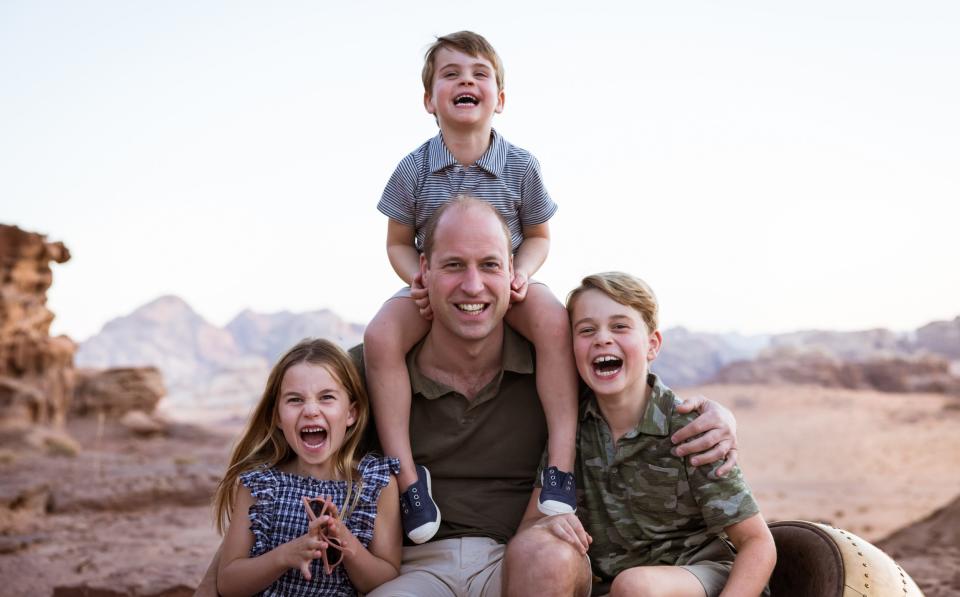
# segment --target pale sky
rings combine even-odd
[[[559,212],[551,222],[554,244],[540,277],[562,298],[585,274],[618,268],[645,278],[660,295],[664,326],[682,325],[702,331],[778,332],[805,328],[858,329],[879,326],[903,330],[960,314],[960,2],[659,2],[587,3],[453,2],[0,1],[0,220],[66,242],[74,259],[56,268],[48,306],[57,313],[53,330],[83,340],[109,321],[165,293],[180,295],[207,319],[221,326],[245,307],[259,311],[332,309],[351,321],[366,322],[401,283],[389,267],[384,247],[386,220],[375,206],[397,161],[437,132],[422,106],[421,55],[434,36],[466,28],[485,34],[506,63],[506,107],[494,125],[508,140],[535,153]]]

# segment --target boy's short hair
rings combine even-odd
[[[424,65],[422,71],[422,77],[425,93],[431,94],[435,68],[434,59],[438,50],[443,47],[460,51],[472,56],[487,58],[494,68],[498,91],[503,91],[504,76],[503,65],[500,58],[492,46],[482,35],[469,31],[460,31],[439,37],[426,51]]]
[[[594,289],[603,293],[613,300],[621,304],[637,310],[641,315],[650,333],[658,329],[658,301],[651,287],[641,279],[622,272],[604,272],[584,277],[579,286],[568,294],[566,305],[568,311],[572,314],[574,304],[577,298],[586,291]]]

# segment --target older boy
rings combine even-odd
[[[613,272],[589,276],[568,296],[567,305],[571,317],[575,359],[579,374],[591,391],[581,410],[576,471],[586,496],[580,517],[592,540],[589,551],[595,574],[610,585],[611,596],[673,596],[764,595],[776,558],[773,539],[738,468],[724,478],[715,474],[721,463],[699,468],[672,454],[671,434],[694,418],[676,411],[680,401],[648,368],[660,349],[662,339],[657,322],[657,299],[645,282],[623,273]],[[727,534],[736,551],[721,536]]]
[[[489,203],[503,216],[509,227],[514,256],[508,323],[536,346],[537,386],[548,426],[548,475],[538,509],[548,515],[575,511],[576,503],[573,474],[577,385],[565,309],[545,286],[530,281],[546,258],[549,247],[549,220],[557,210],[542,181],[537,160],[526,151],[510,144],[492,129],[492,117],[504,107],[503,66],[493,47],[482,36],[465,30],[438,38],[427,52],[422,73],[425,109],[436,118],[441,132],[401,161],[386,187],[377,209],[388,216],[387,253],[395,272],[409,286],[387,301],[365,330],[364,351],[371,401],[384,454],[400,458],[401,510],[405,535],[418,544],[429,540],[440,526],[440,513],[431,496],[429,471],[413,462],[410,433],[411,386],[403,358],[427,333],[432,310],[419,274],[426,224],[437,208],[459,195],[471,195]],[[485,302],[461,300],[457,307],[465,317],[480,317],[489,306]]]

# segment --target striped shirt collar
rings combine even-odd
[[[633,430],[627,433],[624,437],[629,438],[635,437],[640,434],[664,437],[669,434],[669,418],[672,414],[675,398],[674,393],[666,386],[660,380],[652,371],[647,378],[647,383],[652,389],[651,394],[641,421]],[[595,396],[591,390],[587,403],[583,409],[581,420],[585,420],[589,416],[599,420],[604,420]]]
[[[476,166],[496,177],[500,177],[505,166],[508,148],[507,143],[495,129],[491,129],[491,142],[486,152],[476,161]],[[432,174],[456,164],[456,160],[445,144],[442,138],[442,133],[439,134],[430,140],[428,150],[429,170]]]

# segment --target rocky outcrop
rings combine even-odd
[[[916,579],[919,586],[927,595],[960,595],[960,496],[924,519],[902,529],[877,543],[877,546],[891,555]]]
[[[774,349],[786,348],[826,354],[844,361],[861,361],[878,358],[886,358],[909,355],[913,349],[905,336],[886,329],[875,329],[843,332],[839,331],[811,330],[780,334],[772,337],[770,346]]]
[[[28,425],[36,423],[60,426],[64,423],[74,386],[73,357],[76,345],[66,336],[50,338],[49,331],[54,315],[46,306],[46,292],[52,284],[51,262],[63,263],[70,259],[70,253],[62,242],[47,242],[45,236],[21,230],[17,226],[0,225],[0,420],[6,426]]]
[[[129,367],[100,370],[81,369],[77,371],[77,385],[71,412],[80,416],[102,413],[111,418],[118,418],[132,411],[151,413],[165,393],[162,376],[156,367]]]
[[[919,349],[929,352],[942,355],[952,360],[960,360],[960,316],[951,321],[942,321],[932,322],[916,330],[916,345]]]
[[[717,383],[805,384],[853,389],[873,389],[885,392],[926,392],[960,394],[960,378],[951,374],[949,362],[940,357],[928,355],[910,358],[897,357],[885,358],[879,357],[861,361],[846,361],[828,353],[806,349],[787,348],[765,350],[756,360],[733,362],[719,371],[712,380]]]

